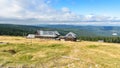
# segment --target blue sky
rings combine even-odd
[[[69,9],[75,13],[80,14],[86,14],[84,15],[89,14],[93,14],[102,15],[102,14],[110,16],[114,16],[119,17],[120,16],[119,12],[120,12],[119,6],[120,8],[120,0],[58,0],[60,1],[55,4],[52,4],[52,7],[56,8],[54,9],[59,9],[63,7],[66,7],[71,8]]]
[[[116,25],[120,24],[120,10],[119,8],[120,4],[120,0],[0,0],[0,9],[3,9],[0,12],[0,23],[18,24],[39,24],[43,23],[48,24],[52,23],[53,24],[71,24],[76,23],[74,24],[89,25]]]

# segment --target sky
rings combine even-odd
[[[83,25],[118,25],[116,26],[120,25],[120,4],[120,0],[0,0],[0,23],[7,24],[41,24],[62,24]]]

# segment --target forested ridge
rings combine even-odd
[[[64,35],[68,33],[69,32],[73,32],[77,34],[79,36],[89,36],[94,35],[95,37],[95,34],[89,31],[79,29],[69,28],[57,28],[45,27],[41,25],[41,26],[26,25],[20,25],[6,24],[0,24],[0,35],[8,35],[17,36],[21,36],[29,34],[33,34],[38,30],[48,30],[57,31],[62,35]]]
[[[38,28],[38,27],[30,26],[23,25],[19,25],[5,24],[0,24],[0,35],[8,35],[17,36],[21,36],[26,35],[30,33],[34,33]],[[39,28],[40,28],[41,27],[39,27]]]

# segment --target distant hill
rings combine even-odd
[[[63,26],[57,27],[57,24],[56,27],[52,27],[52,25],[50,26],[45,26],[41,25],[37,26],[31,25],[33,26],[29,25],[20,25],[6,24],[0,24],[0,35],[7,35],[20,36],[26,35],[32,33],[34,34],[36,31],[37,30],[55,30],[59,32],[60,32],[61,35],[64,35],[71,31],[75,33],[79,36],[83,36],[81,35],[85,36],[96,35],[92,33],[92,32],[81,29],[71,28],[63,28],[66,26],[61,27]]]
[[[120,27],[118,26],[82,26],[68,25],[36,25],[38,26],[34,25],[20,25],[6,24],[0,24],[0,35],[11,35],[15,36],[13,35],[17,36],[21,36],[26,35],[31,33],[35,33],[37,29],[38,30],[58,30],[56,31],[60,32],[60,34],[64,35],[71,31],[72,32],[76,33],[78,36],[112,36],[112,33],[115,32],[119,35],[117,36],[120,36]]]
[[[119,37],[120,35],[120,26],[82,26],[68,25],[45,25],[40,27],[45,27],[54,28],[66,30],[70,30],[80,35],[81,36],[112,36],[112,32],[113,34],[114,32],[118,34]],[[40,26],[40,25],[39,24],[39,26]]]

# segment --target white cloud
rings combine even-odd
[[[97,21],[95,22],[100,21],[120,21],[120,18],[111,17],[107,16],[97,15],[78,15],[72,12],[69,8],[65,7],[64,7],[59,10],[57,10],[51,7],[49,4],[51,4],[51,0],[0,0],[0,19],[1,17],[0,21],[21,21],[19,20],[24,21],[28,21],[26,20],[37,22],[41,21],[44,22],[42,21],[46,22],[51,21],[55,22],[53,21],[60,22],[65,21],[65,22],[69,21],[68,22],[72,21],[70,22],[87,22],[85,21],[89,22],[94,21],[92,22]]]
[[[64,7],[60,10],[62,10],[62,12],[70,12],[70,9],[66,7]]]

